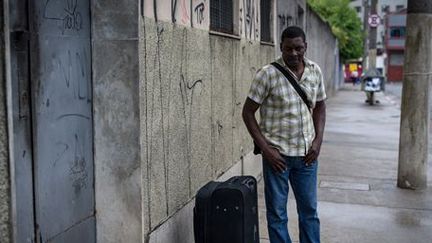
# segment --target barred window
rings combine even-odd
[[[356,12],[359,13],[361,13],[361,7],[359,6],[355,6],[357,7],[354,7]]]
[[[400,11],[400,10],[404,9],[404,5],[397,5],[396,7],[396,11]]]
[[[261,41],[266,42],[273,42],[272,33],[272,1],[270,0],[261,0]]]
[[[230,34],[234,34],[234,23],[233,25],[234,11],[233,0],[210,0],[210,29],[216,31]]]

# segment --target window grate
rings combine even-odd
[[[233,0],[211,0],[210,3],[210,29],[216,31],[225,33],[232,34],[234,33],[233,18]]]

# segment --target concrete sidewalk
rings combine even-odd
[[[324,140],[319,161],[319,187],[318,191],[319,205],[319,212],[321,223],[321,238],[323,243],[383,243],[387,242],[396,243],[432,243],[432,166],[430,161],[428,171],[429,185],[428,189],[421,191],[404,190],[396,187],[398,156],[400,109],[400,97],[379,93],[377,97],[381,103],[372,107],[364,103],[365,97],[364,93],[351,85],[338,92],[338,94],[327,101],[327,121]],[[260,235],[262,243],[269,242],[266,226],[263,190],[263,180],[259,185]],[[298,233],[296,208],[293,194],[290,191],[289,210],[290,219],[289,224],[290,234],[294,242],[298,242]]]

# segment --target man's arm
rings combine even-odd
[[[318,101],[315,106],[313,110],[313,115],[312,115],[315,131],[315,138],[310,149],[307,154],[305,158],[305,162],[307,166],[313,163],[318,157],[323,139],[324,129],[326,118],[326,106],[324,100],[322,101]]]
[[[255,142],[261,150],[262,154],[275,171],[281,172],[285,170],[286,168],[284,160],[277,149],[269,146],[265,138],[261,132],[258,125],[257,121],[255,117],[255,113],[258,109],[260,105],[249,98],[247,98],[243,107],[242,116],[245,124],[250,134]]]

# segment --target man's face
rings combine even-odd
[[[280,45],[281,50],[282,54],[282,57],[286,64],[290,67],[296,67],[301,63],[302,63],[307,46],[307,45],[308,44],[303,41],[302,37],[297,37],[293,38],[284,38],[282,43]]]

